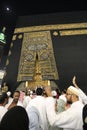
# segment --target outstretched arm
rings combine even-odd
[[[83,104],[87,104],[87,96],[79,87],[76,82],[76,76],[74,76],[72,80],[73,85],[79,90],[79,96],[83,103]]]
[[[76,76],[74,76],[72,80],[73,85],[78,89],[79,87],[76,82]]]

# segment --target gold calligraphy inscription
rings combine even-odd
[[[44,80],[54,79],[58,79],[58,74],[55,60],[54,55],[53,49],[51,36],[50,31],[41,31],[39,32],[34,32],[24,33],[24,36],[22,45],[20,61],[19,65],[18,76],[17,80],[20,81],[33,81],[37,79]],[[35,75],[39,74],[38,75],[38,76]],[[39,78],[36,78],[37,77]]]

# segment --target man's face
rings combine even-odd
[[[66,98],[68,103],[72,104],[72,101],[73,95],[68,89],[66,93]]]
[[[13,96],[14,100],[17,101],[19,100],[20,94],[21,93],[15,92]]]

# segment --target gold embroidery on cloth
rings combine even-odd
[[[40,81],[45,80],[56,79],[54,80],[58,79],[58,74],[55,60],[54,55],[53,49],[51,36],[50,31],[43,31],[39,32],[36,32],[24,33],[24,36],[22,45],[20,61],[19,65],[18,76],[17,81]]]

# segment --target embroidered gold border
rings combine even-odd
[[[79,29],[82,30],[83,33],[79,33],[79,34],[84,34],[87,33],[85,30],[82,30],[82,29],[86,29],[87,28],[87,23],[55,24],[53,25],[30,26],[30,27],[22,27],[22,28],[17,28],[15,29],[14,33],[24,33],[24,32],[31,32],[31,31],[41,31],[42,30],[43,31],[43,30],[57,30],[58,29],[60,31],[66,30],[69,29],[70,30],[70,29],[73,29],[76,30],[75,32],[75,34],[78,34],[78,30],[75,29]],[[71,34],[74,34],[74,32],[72,33],[72,31],[71,32],[69,32],[69,34],[71,35]],[[77,31],[77,33],[76,32]],[[68,32],[67,33],[68,33]],[[65,35],[65,34],[64,35]]]

